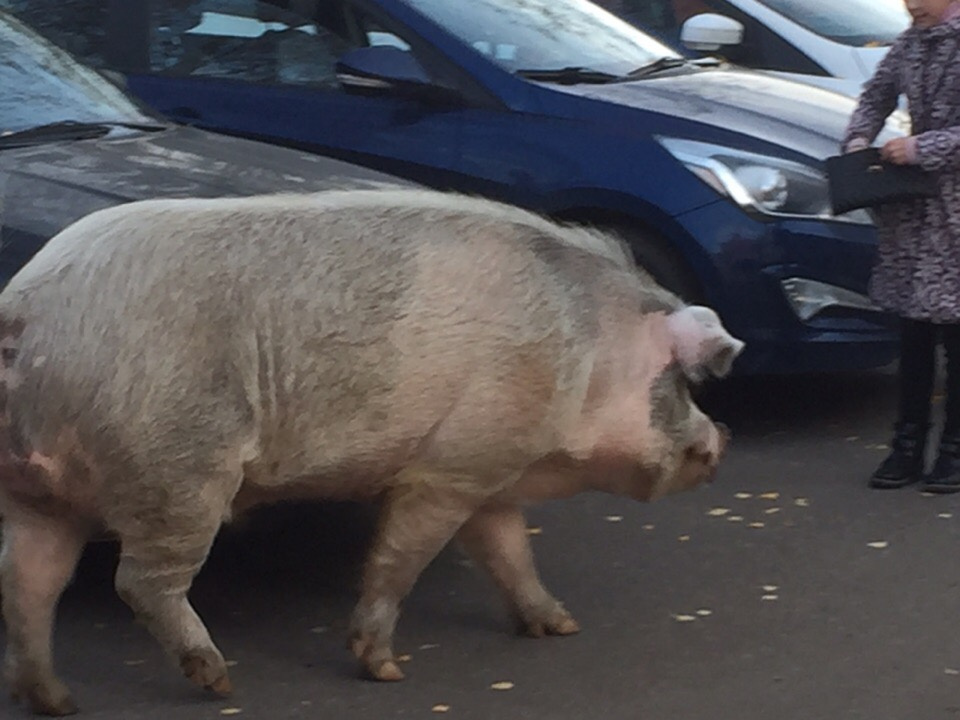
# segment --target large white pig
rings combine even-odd
[[[351,647],[367,673],[383,681],[402,678],[391,647],[399,605],[425,567],[454,536],[493,576],[521,627],[532,635],[576,633],[578,624],[537,579],[521,508],[524,503],[600,490],[647,501],[709,479],[723,452],[726,436],[692,401],[688,386],[710,374],[723,377],[742,348],[708,308],[688,307],[637,270],[621,243],[597,232],[559,225],[521,210],[478,199],[421,190],[380,189],[238,199],[146,201],[95,212],[55,236],[0,293],[0,510],[4,514],[1,577],[7,635],[6,676],[13,692],[38,712],[60,715],[77,709],[52,665],[51,636],[56,603],[92,533],[112,532],[122,545],[115,587],[191,681],[222,694],[231,689],[224,661],[186,595],[221,525],[246,507],[288,498],[382,498],[384,507],[352,622]]]

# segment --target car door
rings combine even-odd
[[[128,88],[149,105],[175,120],[222,132],[261,139],[339,157],[424,182],[433,181],[452,170],[458,150],[459,120],[457,114],[418,100],[388,95],[362,95],[345,92],[336,79],[335,62],[343,53],[373,42],[403,42],[391,33],[375,33],[361,28],[351,3],[334,0],[288,2],[245,0],[211,0],[207,2],[166,2],[138,0],[139,18],[146,30],[139,58],[125,69]],[[123,33],[129,33],[128,23],[114,23]]]

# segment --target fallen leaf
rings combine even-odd
[[[696,616],[685,614],[677,614],[672,617],[678,622],[691,622],[696,620]]]
[[[779,586],[775,585],[765,585],[761,587],[765,592],[769,593],[773,593],[779,589]]]
[[[769,508],[765,510],[765,514],[774,514],[780,512],[781,509],[778,507],[772,507],[774,508]]]
[[[809,507],[809,501],[805,498],[797,498],[793,501],[795,505],[801,507]]]
[[[781,495],[777,492],[768,492],[760,495],[759,498],[767,500],[777,500]]]
[[[886,541],[876,541],[868,543],[869,547],[877,549],[885,549],[890,544]]]
[[[652,524],[647,524],[642,526],[642,529],[645,530],[650,531],[648,530],[652,530],[656,527]]]
[[[230,716],[237,715],[242,713],[242,708],[231,707],[229,708],[225,708],[220,710],[220,714],[226,716]]]
[[[527,535],[542,535],[543,531],[542,527],[527,527]]]
[[[399,662],[409,662],[412,660],[412,656],[408,654],[404,654],[397,656],[396,660]]]
[[[960,675],[960,670],[959,670],[949,667],[944,669],[944,673],[948,675]]]
[[[733,522],[741,522],[744,520],[743,516],[736,515],[732,515],[727,517],[727,520]]]
[[[749,523],[749,527],[757,529],[765,527],[765,523],[761,522],[751,522],[753,523]]]
[[[720,517],[728,514],[730,511],[728,508],[718,507],[710,510],[707,513],[708,516]]]
[[[875,444],[867,445],[865,449],[876,450],[889,450],[890,446],[884,443]]]
[[[935,493],[925,492],[921,492],[921,496],[926,497],[935,497],[936,495]]]
[[[687,535],[682,535],[678,537],[678,541],[683,542],[689,541],[691,536]]]
[[[698,616],[705,617],[712,615],[712,610],[706,609],[707,608],[697,609],[696,613]]]
[[[446,713],[450,711],[451,707],[450,705],[442,704],[437,704],[432,707],[432,712],[437,713]]]
[[[501,691],[513,689],[514,687],[514,683],[507,681],[502,681],[496,682],[489,687],[494,690],[501,690]]]
[[[439,647],[439,644],[424,644],[419,647],[419,650],[425,650],[434,649]]]
[[[856,441],[860,439],[859,436],[853,435],[855,436],[848,436],[846,439],[847,441],[852,442]]]
[[[225,662],[225,666],[228,667],[234,667],[238,665],[238,661],[234,660],[226,660]]]
[[[124,665],[131,666],[136,666],[141,665],[145,663],[145,660],[140,659],[138,660],[126,660],[124,661]]]
[[[623,517],[619,515],[608,515],[605,519],[609,522],[621,522],[623,519]]]
[[[327,632],[328,628],[324,626],[318,626],[310,629],[310,632],[317,634],[322,634]]]
[[[942,512],[944,513],[939,513],[937,517],[947,519],[953,517],[953,514],[949,512]]]
[[[761,600],[766,601],[774,601],[778,600],[779,596],[776,594],[766,594],[761,597]]]
[[[744,492],[739,492],[735,494],[735,498],[740,499],[748,499],[752,497],[752,493]]]

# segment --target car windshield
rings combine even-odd
[[[78,63],[70,56],[9,15],[0,12],[0,132],[0,136],[24,131],[35,127],[67,122],[82,123],[157,124],[157,120],[145,114],[113,84],[96,72]]]
[[[450,0],[405,0],[409,5],[508,71],[528,70],[551,71],[573,68],[616,75],[624,75],[665,56],[679,57],[675,51],[587,0],[472,0],[465,2]]]
[[[860,47],[877,46],[889,46],[912,22],[902,0],[800,0],[762,0],[765,5],[811,31],[843,44]]]

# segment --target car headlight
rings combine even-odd
[[[697,141],[657,136],[657,141],[686,167],[721,194],[729,197],[745,209],[773,216],[787,216],[836,220],[865,224],[873,223],[870,214],[862,209],[836,216],[832,214],[826,175],[816,168],[788,160]]]

